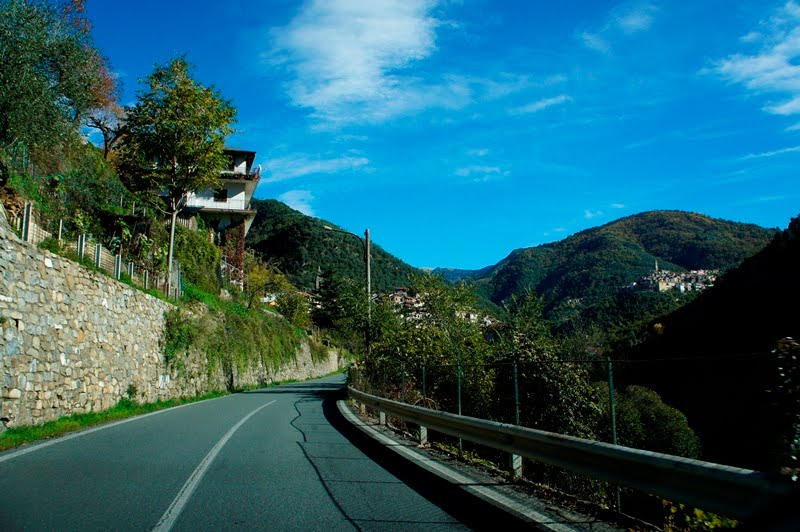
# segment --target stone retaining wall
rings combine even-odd
[[[140,401],[151,401],[226,389],[227,380],[220,368],[211,368],[204,353],[191,353],[179,369],[166,367],[161,346],[165,324],[164,315],[174,306],[104,275],[89,270],[69,260],[20,241],[7,224],[4,209],[0,205],[0,431],[12,426],[38,424],[71,414],[107,409],[131,393]],[[331,350],[326,363],[314,364],[306,342],[292,362],[276,369],[259,366],[236,372],[236,386],[264,384],[278,380],[311,378],[338,370],[338,355]]]

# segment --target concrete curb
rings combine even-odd
[[[339,400],[336,405],[346,420],[366,434],[405,459],[467,492],[510,514],[523,521],[542,529],[562,532],[577,531],[582,529],[558,522],[553,517],[540,513],[509,497],[497,490],[450,468],[445,465],[410,446],[394,440],[383,434],[356,416],[349,408],[344,400]]]

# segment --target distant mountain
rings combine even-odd
[[[339,230],[334,224],[301,213],[276,200],[255,200],[251,202],[257,213],[247,236],[246,245],[266,258],[273,259],[281,270],[299,289],[310,290],[314,285],[318,270],[334,269],[340,274],[360,281],[365,278],[364,249],[355,237],[326,229],[325,225]],[[388,253],[372,242],[371,248],[372,288],[374,292],[383,292],[408,284],[409,275],[420,271]]]
[[[775,399],[767,391],[774,388],[779,371],[777,362],[770,352],[782,337],[800,338],[800,325],[796,311],[800,297],[800,219],[798,216],[762,250],[717,280],[713,287],[705,291],[695,300],[672,313],[659,319],[659,334],[650,326],[650,338],[629,352],[626,357],[638,360],[658,360],[662,362],[647,364],[632,364],[628,371],[628,379],[657,389],[666,401],[684,411],[703,442],[707,458],[745,467],[762,468],[770,466],[774,433],[770,427]]]
[[[472,278],[482,276],[490,272],[495,266],[488,266],[479,270],[470,270],[439,267],[432,270],[431,273],[442,277],[447,281],[452,283],[456,283],[461,280],[468,280]]]
[[[473,272],[454,270],[449,274],[451,278],[462,278],[475,285],[484,296],[498,304],[515,294],[531,289],[544,296],[548,311],[552,312],[567,302],[573,307],[579,299],[585,305],[593,299],[607,297],[650,272],[658,259],[660,268],[677,271],[697,269],[730,269],[760,250],[769,242],[775,231],[754,225],[715,219],[700,214],[678,211],[651,211],[620,219],[602,226],[582,231],[560,241],[514,251],[497,265]]]

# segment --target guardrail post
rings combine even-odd
[[[386,416],[385,412],[381,412],[383,411],[379,412],[379,424],[382,425],[386,425]]]
[[[424,446],[428,444],[428,440],[427,427],[423,426],[418,427],[420,431],[419,440],[420,446]]]
[[[616,416],[614,386],[613,381],[613,365],[610,356],[607,356],[609,389],[610,407],[612,438],[612,444],[617,445]],[[617,512],[621,512],[621,493],[619,485],[615,485],[615,503]]]

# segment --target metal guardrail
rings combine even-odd
[[[368,394],[348,386],[349,397],[370,408],[438,432],[467,440],[603,480],[623,485],[720,514],[743,520],[754,516],[796,490],[790,482],[769,480],[760,472],[593,441],[575,437],[418,407]]]

